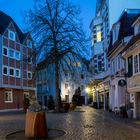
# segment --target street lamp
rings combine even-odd
[[[100,105],[99,107],[99,92],[98,94],[99,89],[97,88],[96,89],[97,102],[97,107],[99,110]]]
[[[69,103],[69,98],[70,88],[69,85],[67,89],[68,89],[68,101]]]
[[[85,90],[88,94],[90,91],[91,90],[87,87],[86,86]]]

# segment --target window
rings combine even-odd
[[[77,67],[80,67],[81,65],[81,63],[79,62],[77,62]]]
[[[68,77],[68,72],[65,72],[65,77]]]
[[[68,89],[68,84],[65,84],[65,89]]]
[[[28,63],[32,64],[30,63],[32,63],[32,58],[28,58]]]
[[[14,58],[14,50],[11,50],[10,48],[9,53],[9,57]]]
[[[28,48],[32,48],[32,42],[29,40],[27,40],[27,46]]]
[[[20,53],[16,51],[15,54],[15,58],[18,60],[20,60]]]
[[[98,71],[102,71],[102,61],[98,61]]]
[[[119,54],[118,59],[118,70],[120,70],[121,66],[121,59]]]
[[[3,55],[7,56],[8,54],[8,49],[4,47],[3,50]]]
[[[81,85],[81,90],[84,90],[84,85]]]
[[[138,56],[139,56],[138,60],[139,58],[139,73],[140,71],[140,52]]]
[[[3,69],[3,73],[4,75],[8,75],[8,67],[4,66]]]
[[[135,56],[134,57],[134,73],[138,73],[138,55],[137,55]]]
[[[15,71],[15,75],[16,77],[20,77],[20,69],[16,69]]]
[[[72,89],[74,89],[74,84],[72,84]]]
[[[98,31],[97,34],[97,42],[101,42],[101,31]]]
[[[84,79],[84,75],[82,73],[81,75],[81,79]]]
[[[32,73],[30,72],[27,73],[27,78],[30,79],[32,79]]]
[[[138,25],[138,34],[140,31],[140,25]]]
[[[9,68],[9,74],[10,76],[14,76],[14,68]]]
[[[5,91],[4,95],[4,99],[6,103],[13,102],[13,95],[12,91]]]
[[[8,34],[9,39],[15,41],[15,33],[13,31],[9,31]]]
[[[101,25],[97,25],[99,26],[96,26],[96,38],[97,42],[101,42],[102,35],[101,34]]]

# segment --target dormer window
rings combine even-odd
[[[27,41],[27,46],[28,48],[32,48],[32,41],[28,40]]]
[[[114,28],[113,31],[113,44],[117,41],[119,32],[120,24],[121,23],[117,23]]]
[[[8,38],[11,40],[15,41],[15,33],[13,31],[9,30],[8,34]]]
[[[113,45],[117,39],[117,33],[116,28],[113,32]]]
[[[138,26],[138,33],[140,33],[140,23]]]

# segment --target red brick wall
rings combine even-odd
[[[11,90],[13,91],[13,102],[11,103],[5,103],[4,100],[4,93],[5,89],[0,89],[0,109],[16,109],[23,108],[23,106],[24,94],[23,96],[24,92],[23,90],[15,89]],[[33,91],[29,91],[29,92],[31,95],[35,95],[35,92]]]
[[[3,56],[3,65],[8,65],[8,58],[5,56]]]
[[[13,102],[11,103],[5,103],[4,100],[4,93],[5,89],[0,89],[0,109],[13,109],[22,108],[23,104],[22,102],[23,100],[23,91],[21,90],[15,91],[17,90],[13,90]]]

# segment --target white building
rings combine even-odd
[[[125,61],[123,57],[122,59],[121,53],[125,46],[132,37],[134,33],[134,29],[131,25],[140,13],[140,10],[130,9],[132,10],[125,10],[122,14],[119,20],[114,24],[113,25],[111,31],[111,36],[110,43],[108,51],[108,56],[110,63],[111,68],[110,87],[110,109],[114,110],[115,108],[118,109],[122,106],[125,106],[127,103],[127,94],[126,83],[125,65]]]
[[[81,93],[82,102],[83,104],[87,104],[88,98],[88,96],[85,90],[86,86],[89,82],[89,79],[90,81],[92,75],[91,74],[88,70],[87,68],[81,68],[84,66],[78,65],[77,64],[77,68],[73,71],[67,70],[69,71],[63,71],[61,75],[61,95],[62,101],[72,102],[72,98],[74,94],[76,89],[78,89],[78,87],[80,87]]]
[[[123,57],[125,58],[126,62],[127,81],[127,89],[129,93],[130,97],[130,105],[129,107],[133,109],[133,118],[140,118],[140,15],[134,22],[132,25],[133,28],[134,26],[134,34],[130,41],[127,44],[123,51]]]
[[[97,0],[96,9],[96,15],[94,19],[92,21],[90,25],[92,41],[92,62],[91,62],[94,68],[94,79],[104,79],[102,83],[104,85],[102,89],[105,89],[106,86],[106,89],[104,93],[104,94],[108,94],[109,93],[110,75],[110,63],[108,60],[107,53],[110,41],[110,31],[112,27],[113,24],[118,20],[122,13],[125,9],[139,9],[140,7],[140,0],[134,0],[136,1],[128,0]],[[103,62],[100,62],[100,58],[101,60]],[[99,55],[99,60],[98,58]],[[101,70],[100,68],[101,66]]]
[[[85,91],[86,86],[89,82],[90,77],[91,79],[91,74],[88,70],[89,61],[85,61],[88,62],[87,65],[82,66],[80,62],[74,62],[73,70],[66,69],[60,72],[60,82],[61,100],[63,101],[70,102],[68,103],[72,102],[72,98],[74,94],[76,89],[78,89],[79,86],[81,90],[81,94],[82,102],[83,104],[87,104],[88,96],[86,92]],[[43,105],[47,106],[48,102],[49,96],[53,96],[54,101],[56,99],[55,90],[55,77],[54,66],[52,65],[46,68],[43,62],[42,61],[38,66],[37,86],[37,93],[38,99],[42,105]]]

